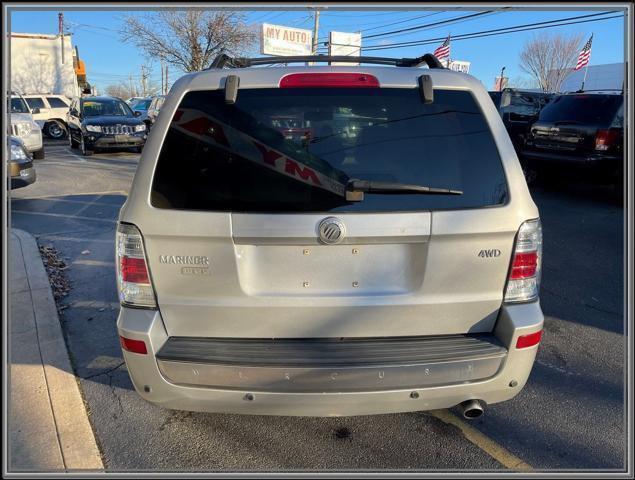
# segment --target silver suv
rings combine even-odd
[[[145,400],[173,409],[254,414],[332,416],[428,410],[460,405],[466,418],[478,417],[487,405],[514,398],[528,380],[541,336],[544,318],[538,301],[542,237],[538,210],[532,200],[510,138],[486,90],[474,77],[444,69],[433,55],[413,59],[358,58],[362,65],[257,68],[262,63],[351,62],[351,57],[218,58],[210,69],[184,76],[172,88],[146,143],[127,202],[121,209],[117,235],[118,284],[121,306],[117,325],[125,361],[136,390]]]

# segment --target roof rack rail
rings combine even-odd
[[[258,65],[285,63],[314,62],[322,62],[361,63],[391,65],[399,67],[418,67],[425,64],[430,68],[441,69],[445,68],[433,54],[427,53],[422,56],[415,58],[397,58],[379,57],[359,56],[355,57],[347,56],[333,56],[323,55],[301,56],[280,56],[249,58],[241,57],[234,58],[224,54],[218,55],[207,69],[230,67],[231,68],[243,68]]]

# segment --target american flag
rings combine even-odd
[[[448,35],[448,36],[445,40],[442,45],[441,45],[434,51],[434,55],[440,60],[447,58],[449,59],[450,53],[450,35]]]
[[[576,71],[586,66],[589,62],[591,52],[591,48],[593,36],[592,34],[587,42],[584,46],[579,55],[575,69]]]

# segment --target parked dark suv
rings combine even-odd
[[[513,89],[506,89],[502,92],[489,92],[490,96],[502,117],[505,126],[509,134],[515,149],[518,153],[522,150],[531,126],[537,119],[540,112],[545,105],[553,98],[553,94],[549,94],[541,92]]]
[[[97,149],[115,149],[132,148],[140,152],[147,138],[147,128],[143,121],[138,118],[139,114],[133,112],[129,105],[120,99],[106,96],[78,98],[72,101],[67,118],[67,123],[69,127],[69,141],[71,148],[79,147],[83,155],[89,156]]]
[[[534,170],[540,174],[565,169],[568,174],[573,173],[579,174],[590,173],[596,181],[621,184],[623,173],[623,153],[624,116],[623,95],[612,93],[583,93],[559,95],[541,111],[539,118],[532,126],[526,143],[521,155],[526,166]]]

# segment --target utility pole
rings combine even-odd
[[[315,8],[314,17],[313,39],[312,44],[312,54],[315,55],[317,54],[318,37],[319,29],[319,24],[320,12],[317,7]]]
[[[148,73],[146,70],[147,67],[145,65],[141,65],[141,81],[142,95],[143,97],[147,96],[147,81]]]
[[[61,43],[61,56],[62,64],[66,63],[65,62],[64,41],[64,16],[62,12],[61,12],[59,13],[58,14],[58,26]]]
[[[169,90],[168,75],[168,64],[166,64],[165,69],[165,92],[166,96]]]

